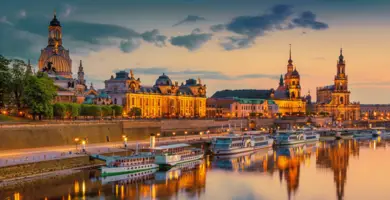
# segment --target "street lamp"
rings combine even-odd
[[[186,139],[186,135],[189,133],[186,131],[184,132],[185,136],[185,141]]]
[[[159,143],[159,141],[160,133],[158,133],[156,134],[157,138],[157,143]]]
[[[86,140],[82,140],[81,145],[82,143],[82,151],[85,152],[86,152]]]
[[[200,138],[201,140],[202,138],[203,132],[199,132]]]
[[[127,143],[128,139],[127,136],[123,135],[122,137],[124,142],[124,147],[127,149],[128,144]]]
[[[79,138],[74,138],[74,140],[76,147],[76,152],[78,150],[77,146],[78,147]]]
[[[207,130],[207,135],[209,139],[209,134],[210,132],[211,131]]]

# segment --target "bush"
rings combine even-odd
[[[113,114],[111,115],[116,116],[122,116],[123,108],[122,106],[114,105],[111,106],[111,107]]]
[[[113,109],[109,106],[101,106],[101,111],[103,116],[111,116],[113,112]]]

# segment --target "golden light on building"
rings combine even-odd
[[[15,192],[14,195],[14,200],[20,200],[21,199],[20,196],[21,196],[19,192]]]
[[[79,181],[78,183],[77,179],[74,183],[74,193],[77,195],[80,191]]]

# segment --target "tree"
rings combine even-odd
[[[105,116],[111,116],[113,111],[113,109],[109,106],[101,106],[102,115]]]
[[[56,88],[52,79],[51,79],[44,73],[40,72],[35,76],[28,76],[26,80],[26,84],[23,93],[23,101],[29,108],[30,113],[33,115],[33,119],[35,120],[38,114],[40,121],[43,115],[49,117],[51,112],[51,105],[56,95]]]
[[[101,117],[102,113],[102,110],[100,106],[96,105],[89,105],[89,108],[88,108],[90,116],[93,116],[94,118],[99,117]]]
[[[53,116],[58,117],[61,119],[65,118],[65,117],[67,114],[67,106],[65,104],[61,103],[55,103],[53,106]]]
[[[132,107],[128,114],[129,116],[140,117],[142,115],[142,111],[141,108],[137,107],[133,107],[133,109]]]
[[[25,86],[27,77],[31,75],[26,73],[26,64],[23,60],[15,59],[13,61],[12,59],[11,77],[10,84],[9,82],[11,94],[11,101],[14,106],[16,106],[17,110],[19,111],[22,106],[22,98],[24,87]]]
[[[123,107],[121,106],[116,105],[112,105],[111,107],[112,109],[112,113],[114,117],[117,116],[121,116],[123,111]]]
[[[5,107],[9,102],[9,94],[10,88],[11,74],[10,70],[8,66],[9,65],[11,61],[1,55],[0,56],[0,109]]]

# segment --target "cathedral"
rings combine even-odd
[[[323,112],[329,114],[335,121],[358,120],[360,119],[360,103],[350,103],[350,92],[348,89],[348,77],[345,70],[346,68],[346,63],[344,59],[343,53],[341,48],[339,58],[337,62],[337,71],[336,75],[334,79],[334,84],[329,86],[317,87],[317,101],[315,107],[317,113]]]
[[[289,58],[287,66],[287,70],[283,80],[283,75],[281,75],[278,88],[274,92],[273,98],[275,102],[279,107],[279,113],[286,114],[290,115],[294,113],[306,113],[306,104],[310,99],[310,93],[307,97],[302,97],[301,94],[300,75],[296,68],[293,64],[291,49],[291,45],[290,43]]]
[[[56,14],[54,14],[53,19],[50,21],[48,29],[48,44],[45,48],[41,50],[41,54],[38,63],[38,70],[47,73],[49,77],[53,79],[55,84],[57,87],[57,95],[55,100],[56,102],[77,103],[89,103],[94,102],[100,104],[111,104],[111,99],[106,95],[102,95],[91,85],[88,89],[84,75],[84,70],[81,59],[78,69],[77,79],[74,79],[72,75],[72,62],[69,50],[64,48],[62,38],[62,27],[60,22],[57,18]]]

